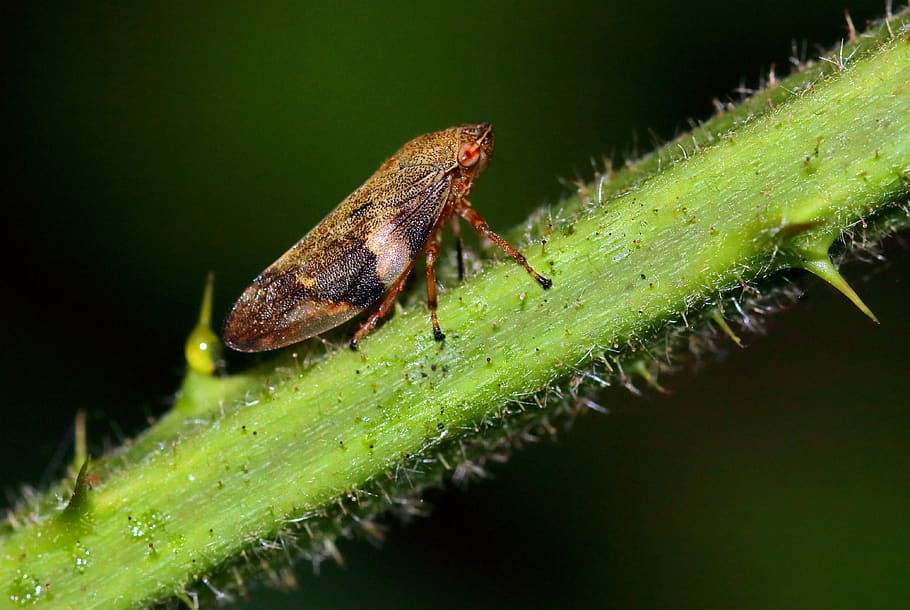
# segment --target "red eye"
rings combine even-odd
[[[481,148],[476,142],[471,142],[463,145],[461,148],[458,155],[458,163],[465,168],[470,167],[476,164],[480,158]]]

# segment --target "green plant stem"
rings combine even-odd
[[[586,186],[582,197],[529,223],[531,234],[547,240],[524,248],[532,264],[554,280],[553,289],[543,292],[518,266],[505,261],[440,294],[439,317],[448,336],[444,344],[434,342],[427,313],[420,307],[402,311],[362,342],[359,352],[305,346],[280,367],[221,379],[190,374],[175,409],[134,443],[88,466],[96,484],[86,493],[82,486],[77,510],[62,511],[69,493],[61,486],[10,516],[0,543],[1,606],[134,608],[206,588],[198,582],[225,571],[280,536],[310,554],[332,549],[332,536],[411,495],[415,486],[435,483],[449,469],[465,468],[464,456],[479,455],[515,432],[512,412],[537,411],[550,388],[601,360],[632,368],[667,327],[714,312],[721,297],[744,283],[757,284],[784,268],[806,267],[823,276],[832,270],[827,254],[832,243],[860,219],[904,218],[889,205],[906,198],[910,173],[910,51],[905,12],[885,27],[845,50],[856,52],[845,66],[822,63],[780,83],[772,92],[711,122],[618,175]]]

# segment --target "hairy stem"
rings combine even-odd
[[[448,337],[443,345],[434,341],[427,313],[421,306],[402,311],[361,343],[360,352],[306,345],[277,364],[239,376],[218,378],[191,372],[172,411],[136,441],[82,468],[75,485],[64,483],[10,513],[0,539],[0,583],[6,583],[0,605],[95,608],[136,607],[173,598],[226,583],[242,586],[243,574],[263,569],[244,562],[274,546],[282,551],[267,556],[277,561],[287,552],[316,556],[333,552],[333,537],[355,526],[369,534],[371,517],[391,507],[407,511],[416,489],[451,475],[464,476],[476,460],[508,444],[515,432],[553,411],[549,398],[576,394],[579,371],[635,369],[649,376],[648,355],[668,330],[700,317],[726,327],[719,309],[725,296],[747,284],[762,288],[784,269],[803,268],[815,273],[860,302],[830,263],[829,247],[859,221],[899,227],[907,224],[903,208],[910,181],[910,43],[907,12],[736,108],[731,108],[684,137],[614,175],[606,173],[559,209],[530,218],[526,230],[535,241],[523,249],[533,266],[553,280],[553,289],[544,292],[512,261],[505,261],[440,294],[439,318]]]

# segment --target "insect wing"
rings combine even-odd
[[[386,286],[394,282],[417,253],[423,249],[443,210],[451,189],[451,178],[441,168],[428,172],[427,166],[414,166],[401,169],[398,175],[405,178],[414,178],[413,188],[401,189],[399,197],[394,197],[375,211],[375,222],[369,223],[371,230],[365,240],[366,247],[377,255],[377,275]]]
[[[444,168],[426,165],[402,167],[390,172],[378,173],[344,201],[317,226],[255,279],[236,302],[225,323],[224,340],[232,348],[241,351],[263,351],[283,347],[316,335],[342,324],[378,301],[389,287],[404,271],[417,252],[423,248],[443,209],[450,193],[451,181]]]

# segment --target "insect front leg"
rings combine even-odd
[[[545,289],[551,288],[552,281],[536,272],[530,265],[525,257],[513,246],[492,230],[479,213],[471,207],[469,203],[465,200],[461,200],[456,203],[455,211],[462,217],[469,222],[476,232],[482,236],[488,238],[513,259],[524,267],[531,276]]]
[[[356,350],[358,342],[365,336],[374,329],[378,322],[388,314],[410,273],[413,267],[415,259],[412,258],[407,265],[401,274],[389,288],[386,294],[374,312],[363,322],[350,341],[349,345],[352,350]]]
[[[435,269],[435,265],[439,255],[440,249],[440,241],[441,225],[432,234],[426,246],[426,274],[427,288],[428,308],[430,312],[432,322],[434,337],[435,341],[443,341],[445,337],[440,328],[437,315],[437,291]]]

